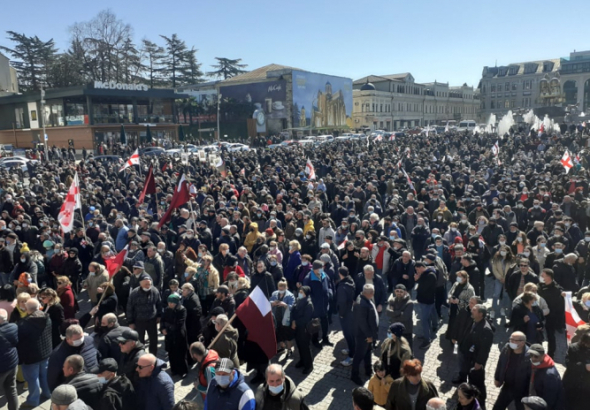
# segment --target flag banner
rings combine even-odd
[[[172,200],[169,207],[167,211],[160,221],[158,225],[158,230],[169,220],[171,215],[174,210],[185,204],[190,201],[190,197],[189,184],[184,174],[183,174],[180,179],[174,192]]]
[[[133,165],[138,165],[141,163],[140,162],[138,150],[137,148],[135,151],[123,166],[119,171],[120,172]]]
[[[123,266],[128,250],[128,244],[125,248],[120,251],[117,255],[106,260],[105,261],[106,268],[109,274],[109,278],[113,277],[119,270]]]
[[[150,168],[148,174],[144,183],[144,187],[138,199],[136,206],[139,207],[144,201],[146,195],[149,194],[154,194],[156,193],[156,189],[155,180],[153,173],[153,166],[150,166]]]
[[[270,361],[277,353],[277,346],[274,322],[271,306],[269,301],[259,287],[258,285],[237,309],[236,314],[248,331],[247,339],[259,345]]]
[[[565,303],[565,310],[566,330],[568,342],[573,337],[577,328],[586,322],[582,321],[577,312],[573,306],[572,297],[572,291],[568,292],[565,292],[566,295],[564,299]]]
[[[68,191],[67,195],[58,215],[58,221],[64,233],[70,232],[74,227],[74,211],[77,209],[81,209],[80,188],[79,183],[78,174],[76,173]]]
[[[315,170],[311,161],[312,160],[307,159],[306,165],[305,168],[305,174],[309,180],[312,180],[316,178],[315,171]]]
[[[570,155],[568,150],[567,149],[564,153],[562,158],[561,161],[562,166],[565,168],[565,173],[568,174],[570,169],[574,166]]]

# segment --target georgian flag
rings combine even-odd
[[[493,155],[497,156],[499,153],[499,143],[497,140],[496,143],[493,145],[492,150]]]
[[[406,178],[408,185],[412,190],[414,193],[415,195],[416,191],[412,182],[410,178],[406,172],[405,169],[402,168],[402,171],[404,175]]]
[[[258,285],[237,309],[235,313],[245,327],[248,331],[248,335],[247,339],[259,345],[270,361],[277,353],[277,345],[275,333],[275,329],[271,306],[269,301]]]
[[[61,208],[58,216],[58,220],[64,233],[68,233],[73,229],[74,225],[74,211],[81,208],[80,189],[78,176],[77,172],[74,177],[73,181],[70,187],[65,200]]]
[[[381,135],[377,135],[379,136],[375,137],[375,142],[379,141],[380,143],[383,139],[383,136]]]
[[[561,163],[565,169],[565,173],[568,174],[570,169],[573,168],[572,158],[571,157],[568,150],[566,150],[563,155],[562,160],[561,158]]]
[[[541,137],[545,130],[544,124],[541,124],[541,125],[538,131],[538,137]]]
[[[119,171],[120,172],[131,166],[140,164],[138,149],[135,150],[135,151],[123,166]]]
[[[311,180],[316,179],[315,170],[311,161],[312,160],[307,159],[306,165],[305,168],[305,174],[306,174],[308,179]]]
[[[395,135],[393,132],[389,138],[389,141],[395,141]]]
[[[339,250],[340,250],[344,249],[348,240],[346,237],[341,244],[336,248]]]
[[[572,299],[572,291],[568,292],[565,292],[565,299],[564,297],[565,305],[565,312],[566,330],[568,342],[573,337],[577,328],[586,322],[582,321],[577,312],[573,306]]]

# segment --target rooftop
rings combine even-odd
[[[242,74],[236,76],[225,80],[221,81],[220,85],[226,85],[234,83],[249,82],[266,80],[268,78],[267,73],[272,71],[285,70],[295,70],[304,71],[297,68],[276,64],[273,63]]]

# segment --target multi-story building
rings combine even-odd
[[[19,92],[17,77],[17,73],[15,69],[10,66],[9,59],[0,52],[0,95],[7,95]]]
[[[458,87],[450,87],[448,83],[435,82],[429,83],[416,83],[413,76],[409,73],[379,76],[375,75],[364,77],[353,82],[353,128],[358,129],[371,129],[396,130],[403,127],[423,126],[437,124],[443,124],[450,120],[458,121],[466,119],[475,119],[478,113],[479,101],[473,88],[464,84]]]

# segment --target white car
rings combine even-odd
[[[198,150],[203,150],[207,152],[215,152],[219,151],[219,147],[215,144],[211,144],[211,145],[202,146],[198,147]]]
[[[317,143],[321,144],[334,141],[334,137],[331,135],[320,135],[314,138]]]
[[[312,139],[303,139],[305,140],[301,140],[297,141],[299,145],[304,146],[309,146],[314,145],[316,144],[316,140]]]
[[[36,160],[31,160],[26,158],[18,157],[7,157],[2,159],[0,162],[0,167],[5,168],[10,170],[15,168],[20,169],[23,173],[25,177],[29,177],[27,164],[30,162],[37,165],[38,161]]]
[[[233,144],[229,144],[228,151],[230,152],[249,151],[250,149],[251,148],[247,145],[239,143],[231,143]]]

